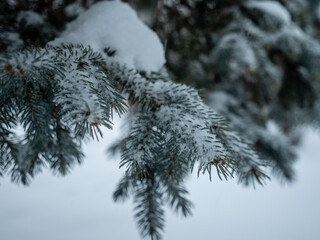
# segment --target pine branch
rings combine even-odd
[[[134,197],[137,204],[144,206],[148,198],[166,195],[170,205],[175,211],[180,211],[184,216],[191,215],[192,203],[184,197],[188,193],[181,185],[188,174],[193,170],[194,166],[198,163],[198,172],[208,172],[211,179],[212,167],[215,168],[220,179],[232,177],[235,171],[245,184],[257,182],[262,185],[265,178],[269,178],[261,170],[266,164],[252,149],[250,145],[243,140],[231,129],[223,118],[204,104],[195,90],[183,85],[175,84],[169,81],[165,81],[160,78],[149,77],[146,73],[142,74],[112,64],[107,67],[109,75],[113,77],[122,87],[123,91],[129,95],[129,100],[132,105],[132,114],[129,119],[129,133],[121,140],[122,152],[120,167],[127,166],[126,174],[119,184],[114,194],[114,200],[125,200],[132,190],[133,196],[138,191],[140,198]],[[146,236],[147,230],[155,220],[142,211],[136,216],[142,235]],[[141,191],[141,186],[146,183],[145,189],[162,187],[157,192],[147,191]],[[157,213],[160,220],[162,215],[160,209]],[[148,235],[153,239],[152,230]],[[159,224],[158,228],[162,229],[163,225]]]
[[[69,129],[62,125],[58,118],[57,123],[55,129],[56,134],[56,138],[52,147],[50,154],[50,166],[54,171],[63,175],[66,175],[74,164],[76,162],[80,164],[84,156],[81,150],[79,140],[77,143],[77,139],[72,136]]]
[[[169,204],[173,210],[174,209],[177,212],[181,212],[181,214],[185,217],[192,215],[192,213],[191,209],[193,205],[189,200],[185,198],[185,195],[189,193],[188,192],[183,185],[182,187],[180,183],[172,183],[168,181],[166,183],[166,192]]]
[[[126,174],[122,177],[122,178],[118,184],[116,189],[113,194],[113,199],[115,202],[122,201],[126,201],[129,196],[130,190],[132,190],[136,185],[136,183],[135,183],[137,180]]]
[[[53,170],[62,174],[66,174],[75,161],[80,163],[83,155],[81,151],[79,141],[87,135],[97,139],[102,133],[99,126],[103,125],[112,128],[113,111],[120,115],[126,111],[126,105],[115,84],[107,75],[104,70],[105,62],[101,55],[88,47],[68,45],[63,45],[59,47],[32,48],[19,52],[8,52],[0,55],[0,112],[5,114],[0,118],[0,125],[4,124],[9,129],[14,128],[16,120],[20,122],[25,131],[24,139],[16,140],[16,150],[6,154],[6,160],[1,159],[1,166],[9,165],[5,162],[10,162],[12,179],[27,184],[29,178],[34,176],[47,161]],[[2,138],[0,143],[3,148],[9,144]]]
[[[135,209],[135,217],[137,220],[140,230],[142,237],[149,237],[153,240],[157,240],[161,239],[160,231],[162,231],[164,227],[164,211],[161,206],[162,196],[160,190],[160,186],[158,181],[157,183],[156,177],[151,170],[146,178],[145,178],[139,183],[135,189],[134,195]]]
[[[123,91],[127,92],[133,103],[138,103],[138,107],[132,119],[132,128],[123,151],[121,166],[127,165],[131,171],[134,167],[138,167],[138,171],[142,168],[144,164],[156,161],[156,159],[171,159],[163,146],[169,147],[167,143],[171,140],[178,152],[174,155],[180,159],[184,159],[184,166],[188,166],[192,170],[196,162],[199,166],[198,172],[208,172],[211,177],[211,166],[215,167],[220,178],[222,176],[226,179],[231,176],[235,169],[245,170],[244,166],[249,166],[259,169],[259,166],[265,166],[265,162],[261,160],[248,144],[243,141],[234,131],[230,129],[223,118],[204,104],[196,91],[184,85],[176,84],[169,81],[157,80],[150,78],[115,64],[107,65],[108,73],[122,86]]]

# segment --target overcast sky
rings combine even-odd
[[[108,160],[105,150],[107,146],[116,138],[119,131],[115,130],[106,132],[103,140],[99,142],[92,142],[85,146],[86,160],[82,165],[77,167],[66,177],[56,177],[46,170],[37,176],[29,187],[18,186],[10,182],[9,178],[0,179],[0,240],[6,240],[109,240],[136,240],[141,239],[133,219],[132,205],[131,200],[123,204],[113,203],[111,195],[122,173],[118,168],[118,159]],[[302,240],[311,240],[320,239],[320,194],[319,190],[320,178],[320,138],[314,133],[308,131],[303,145],[299,151],[301,158],[295,166],[297,173],[297,181],[291,185],[281,185],[275,178],[263,188],[259,187],[255,190],[238,185],[235,180],[221,183],[216,176],[211,183],[206,176],[192,177],[188,180],[190,199],[195,203],[194,216],[186,219],[167,211],[166,231],[163,236],[163,240],[192,240],[196,239],[207,240],[257,240]]]

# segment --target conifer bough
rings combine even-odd
[[[125,200],[130,196],[134,197],[135,214],[142,236],[160,240],[164,224],[164,204],[168,204],[173,210],[185,216],[191,215],[192,203],[186,198],[188,193],[184,185],[184,180],[194,169],[198,172],[225,179],[237,175],[240,182],[247,184],[263,183],[268,177],[265,173],[265,167],[275,167],[268,161],[264,161],[254,149],[249,141],[242,139],[223,117],[204,103],[196,90],[185,85],[173,82],[164,66],[165,62],[163,47],[157,35],[138,19],[135,12],[126,4],[119,1],[103,1],[93,5],[68,24],[65,30],[59,37],[42,47],[31,47],[19,50],[19,40],[0,56],[0,175],[10,174],[13,181],[29,184],[31,178],[47,164],[54,173],[66,175],[74,164],[83,162],[81,143],[84,139],[90,137],[96,140],[104,135],[102,126],[112,128],[114,114],[126,117],[129,131],[123,133],[122,140],[113,146],[111,150],[121,150],[120,167],[126,167],[125,174],[118,184],[113,196],[115,201]],[[241,63],[253,70],[257,67],[252,57],[260,52],[256,49],[251,49],[243,34],[239,37],[232,33],[220,40],[220,48],[212,52],[212,60],[217,64],[216,59],[222,58],[230,47],[242,49],[250,58],[245,58]],[[36,16],[28,12],[29,19],[26,26],[43,24]],[[24,136],[20,137],[16,134],[15,128],[21,125],[24,130]],[[279,25],[288,23],[291,19],[284,13]],[[217,102],[217,96],[221,96],[220,100],[224,100],[225,94],[217,91],[213,98]],[[247,8],[260,8],[251,0]],[[216,70],[222,75],[224,67],[216,66]],[[249,55],[245,48],[250,48]],[[271,45],[273,38],[267,44]]]

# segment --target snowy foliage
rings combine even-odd
[[[320,55],[317,28],[314,24],[317,12],[312,9],[318,6],[317,1],[272,1],[260,0],[244,1],[217,1],[213,4],[208,1],[195,1],[185,2],[161,1],[155,13],[157,17],[153,25],[163,40],[167,40],[167,65],[170,71],[177,75],[180,81],[190,83],[200,88],[205,88],[206,102],[229,121],[232,128],[237,129],[246,139],[250,139],[256,151],[273,166],[273,171],[283,179],[291,180],[295,177],[292,167],[296,155],[290,139],[291,133],[302,124],[310,124],[319,127],[319,59]],[[273,120],[281,128],[282,135],[270,133],[267,127],[269,120]],[[178,10],[186,7],[187,16]]]
[[[21,180],[25,185],[28,181],[28,175],[33,176],[35,170],[43,164],[44,160],[52,164],[53,170],[57,167],[63,175],[69,170],[67,166],[71,166],[75,158],[80,161],[82,154],[74,139],[82,138],[87,134],[97,138],[100,131],[99,125],[111,126],[113,110],[120,114],[125,113],[125,104],[114,83],[107,78],[102,69],[104,62],[100,54],[94,52],[89,47],[71,46],[49,47],[42,49],[31,49],[20,52],[3,55],[0,59],[1,73],[1,104],[4,112],[1,118],[1,128],[3,132],[2,136],[4,143],[1,150],[8,156],[5,165],[12,173],[13,180]],[[27,133],[23,139],[17,140],[15,134],[9,130],[20,122]],[[3,119],[7,114],[11,114],[9,119]]]
[[[115,199],[128,197],[128,188],[133,189],[133,194],[136,204],[136,216],[143,236],[149,235],[156,239],[160,238],[160,231],[164,225],[163,211],[161,206],[164,199],[168,200],[172,208],[186,216],[190,214],[191,203],[184,197],[187,193],[183,185],[184,178],[198,165],[198,173],[208,172],[211,179],[212,168],[216,169],[218,177],[227,179],[237,172],[243,182],[262,183],[266,176],[261,168],[266,165],[253,150],[231,129],[223,118],[203,103],[196,90],[184,85],[173,83],[167,74],[158,72],[165,64],[163,47],[158,37],[142,23],[138,19],[134,11],[126,4],[115,1],[98,3],[83,13],[74,21],[68,25],[64,33],[44,48],[31,48],[23,51],[3,54],[0,59],[1,77],[1,111],[6,111],[6,118],[1,119],[1,151],[3,158],[1,162],[1,174],[7,171],[11,172],[12,179],[27,184],[32,176],[40,170],[42,165],[49,164],[54,172],[66,174],[75,161],[81,162],[82,156],[79,143],[87,135],[97,139],[102,133],[99,126],[104,125],[111,128],[113,113],[123,114],[127,108],[121,93],[128,98],[131,114],[129,119],[130,125],[129,131],[122,141],[122,159],[120,165],[128,167],[126,173],[115,194]],[[27,25],[43,23],[36,16],[22,12],[18,21],[25,18]],[[11,131],[16,124],[21,124],[26,132],[22,140]],[[66,42],[70,45],[60,45]],[[81,43],[86,46],[75,45]]]
[[[157,1],[154,20],[148,21],[166,44],[168,58],[166,63],[164,48],[157,34],[140,21],[137,14],[128,3],[117,1],[58,1],[49,2],[46,12],[31,1],[32,11],[19,1],[3,4],[0,8],[11,10],[1,18],[7,23],[14,21],[12,26],[2,26],[0,34],[0,154],[0,175],[10,174],[13,180],[25,184],[47,164],[55,174],[66,174],[74,164],[83,160],[81,141],[90,136],[97,139],[103,136],[101,125],[112,129],[113,115],[126,116],[127,128],[119,142],[112,147],[112,151],[121,150],[120,167],[125,167],[126,171],[114,194],[114,201],[124,200],[132,195],[135,206],[135,214],[142,236],[160,240],[164,226],[164,203],[184,216],[191,215],[192,204],[186,197],[188,193],[184,185],[185,178],[193,171],[222,179],[238,176],[239,181],[247,185],[263,184],[268,177],[265,172],[269,166],[277,174],[288,180],[293,179],[292,165],[296,155],[290,141],[290,131],[300,124],[310,124],[319,125],[319,72],[320,44],[312,34],[317,34],[313,28],[304,29],[302,24],[295,21],[300,15],[299,0],[284,5],[278,1],[253,0],[247,1]],[[173,82],[173,72],[179,81],[207,88],[206,105],[196,90],[184,84]],[[288,136],[270,132],[268,128],[271,119]],[[22,138],[16,135],[14,129],[21,125],[24,131]],[[56,20],[65,17],[62,24]]]

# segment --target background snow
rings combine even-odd
[[[104,139],[99,142],[91,142],[85,146],[86,159],[83,165],[75,168],[69,175],[63,178],[53,176],[47,171],[37,176],[29,187],[18,186],[10,182],[9,178],[1,179],[0,194],[0,235],[2,240],[65,240],[69,239],[86,240],[125,239],[136,240],[140,239],[133,217],[132,210],[133,206],[130,201],[124,204],[114,204],[111,195],[123,171],[118,169],[119,155],[112,161],[108,161],[105,152],[107,146],[120,135],[120,130],[121,125],[118,120],[114,131],[105,130]],[[300,149],[300,159],[296,166],[298,180],[290,186],[282,185],[275,179],[263,188],[259,187],[255,190],[238,185],[235,180],[221,182],[216,175],[210,184],[207,176],[202,176],[198,179],[194,176],[187,182],[191,195],[191,200],[195,203],[194,216],[186,219],[176,216],[168,211],[164,240],[192,240],[196,239],[207,240],[215,239],[222,240],[244,239],[249,240],[281,240],[320,239],[319,223],[320,219],[320,194],[318,188],[320,181],[318,171],[320,167],[319,152],[320,137],[318,132],[306,131],[304,144]]]

